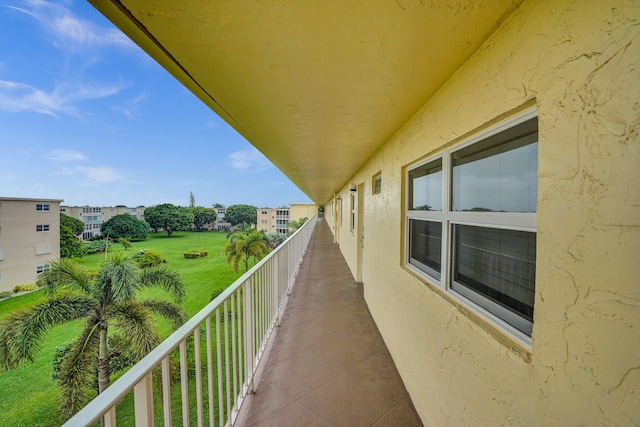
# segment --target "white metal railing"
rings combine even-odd
[[[283,308],[317,221],[317,214],[298,230],[293,235],[241,277],[74,416],[64,426],[90,426],[103,419],[106,427],[116,426],[117,422],[129,426],[132,422],[129,414],[116,413],[116,406],[133,391],[135,426],[154,426],[156,418],[164,421],[164,426],[171,426],[173,417],[180,411],[183,426],[198,425],[225,426],[234,424],[245,396],[252,391],[254,375],[269,338]],[[177,373],[180,378],[180,391],[173,378]],[[172,391],[180,396],[179,402],[172,401]],[[159,376],[160,380],[154,385],[154,376]],[[190,421],[195,414],[195,423]]]

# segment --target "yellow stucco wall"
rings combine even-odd
[[[640,3],[631,1],[548,1],[527,1],[500,29],[348,183],[365,184],[364,218],[365,238],[364,274],[365,298],[417,409],[426,425],[520,425],[527,426],[640,425],[640,154]],[[400,254],[403,243],[402,168],[417,159],[436,151],[504,115],[517,111],[527,105],[536,105],[539,113],[539,173],[536,293],[532,347],[527,349],[404,269]],[[338,194],[343,200],[342,223],[330,213],[327,217],[353,274],[356,270],[356,237],[348,228],[348,185]],[[382,170],[382,193],[371,195],[371,176]]]
[[[298,220],[304,218],[311,218],[318,213],[318,205],[314,204],[292,203],[290,205],[290,220]]]

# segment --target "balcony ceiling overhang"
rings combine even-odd
[[[326,203],[353,175],[428,99],[482,44],[523,0],[303,0],[240,0],[190,1],[90,0],[94,6],[268,158],[316,203]]]

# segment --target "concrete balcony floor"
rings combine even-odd
[[[422,425],[390,355],[364,301],[362,285],[355,282],[337,246],[326,222],[321,218],[318,222],[279,327],[275,329],[255,380],[255,393],[248,396],[241,410],[236,425],[241,426],[418,426]]]

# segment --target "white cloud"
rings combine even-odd
[[[102,167],[85,167],[63,168],[57,171],[57,175],[64,175],[68,176],[73,175],[81,175],[90,182],[103,184],[105,183],[128,182],[124,173],[113,168],[101,166]]]
[[[119,93],[127,86],[123,83],[108,85],[64,84],[58,84],[53,91],[47,92],[23,83],[0,80],[0,109],[10,113],[29,111],[51,115],[56,117],[60,114],[79,116],[75,104],[86,100],[104,98]]]
[[[71,161],[78,161],[87,160],[87,158],[84,154],[80,152],[75,150],[65,149],[54,149],[45,154],[44,157],[49,160],[64,162]]]
[[[265,156],[256,149],[249,149],[247,150],[242,150],[234,152],[229,155],[231,166],[235,169],[246,170],[251,169],[254,171],[259,171],[267,169],[272,165]]]
[[[101,27],[89,21],[79,18],[62,5],[40,0],[30,0],[22,2],[19,6],[4,5],[6,7],[27,14],[38,21],[45,31],[51,35],[50,42],[55,46],[62,49],[74,51],[91,49],[102,46],[116,46],[137,49],[134,43],[119,31],[113,28]]]
[[[132,118],[137,112],[140,108],[140,106],[147,97],[144,93],[135,97],[123,105],[115,105],[111,106],[112,109],[119,112],[128,118]]]

